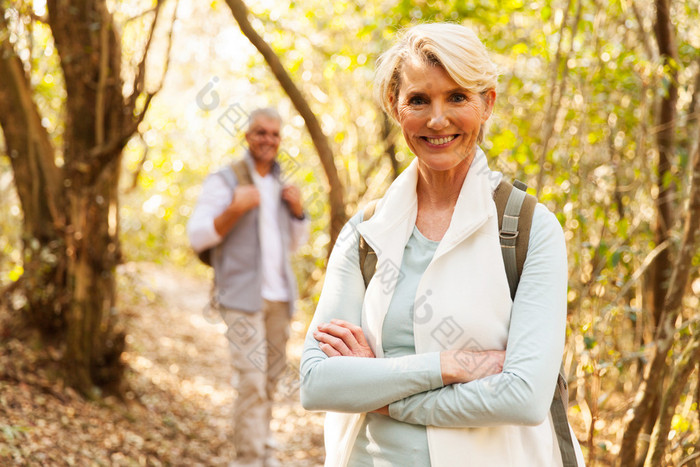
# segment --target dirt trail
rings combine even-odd
[[[132,278],[140,278],[145,289],[153,292],[154,305],[152,314],[144,307],[132,326],[133,341],[141,345],[140,351],[128,357],[133,368],[151,365],[148,372],[169,386],[179,390],[183,397],[198,401],[201,413],[215,432],[217,439],[212,446],[216,461],[233,457],[233,449],[230,445],[231,416],[235,392],[231,385],[232,371],[225,334],[226,328],[219,316],[203,311],[209,295],[210,282],[176,269],[169,269],[150,264],[135,264],[124,267],[124,273]],[[291,371],[281,382],[273,414],[272,426],[274,437],[281,447],[277,457],[286,466],[310,467],[323,465],[322,432],[323,414],[306,412],[299,403],[297,372]],[[292,333],[288,348],[291,369],[298,369],[303,341],[304,324],[296,320],[292,324]]]
[[[232,409],[235,393],[230,383],[232,374],[224,325],[217,316],[205,316],[202,311],[208,297],[209,285],[207,280],[180,270],[147,263],[131,263],[120,267],[118,276],[119,316],[126,319],[127,349],[123,357],[127,364],[125,400],[105,396],[93,402],[85,400],[55,377],[62,350],[43,346],[38,339],[16,327],[9,312],[0,308],[0,465],[61,466],[227,466],[236,451],[230,441]],[[323,461],[322,414],[305,412],[300,405],[294,377],[291,372],[273,412],[273,434],[280,447],[278,457],[283,465],[293,467],[318,467]],[[293,325],[289,349],[291,363],[297,369],[303,338],[304,325],[297,321]]]

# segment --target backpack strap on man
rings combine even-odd
[[[496,205],[501,249],[509,285],[511,298],[514,298],[527,254],[530,229],[535,206],[537,202],[535,197],[526,193],[527,185],[515,179],[513,185],[502,180],[494,192],[494,200]]]
[[[248,165],[245,159],[240,159],[230,164],[231,172],[224,169],[221,170],[217,173],[223,178],[225,183],[233,190],[237,185],[249,185],[253,183]],[[204,250],[197,253],[198,258],[205,264],[212,267],[212,247]],[[233,171],[233,176],[230,175]]]
[[[366,288],[367,287],[376,270],[377,262],[377,258],[376,254],[370,245],[366,241],[362,235],[360,235],[359,242],[359,258],[360,268]],[[372,217],[376,209],[376,206],[379,200],[376,199],[369,202],[368,205],[364,208],[362,222],[367,221]]]
[[[253,183],[252,177],[246,159],[239,159],[231,164],[231,169],[235,175],[236,179],[238,185],[249,185]]]

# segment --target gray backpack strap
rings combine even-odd
[[[512,184],[502,181],[494,192],[494,200],[496,205],[499,225],[499,234],[504,264],[509,284],[511,298],[514,298],[519,280],[527,254],[527,250],[529,242],[529,233],[535,206],[537,202],[533,196],[526,194],[527,185],[517,180]]]
[[[511,297],[514,297],[516,292],[518,283],[517,278],[518,275],[516,257],[516,243],[519,232],[518,227],[520,212],[526,192],[514,185],[514,187],[511,191],[504,211],[501,228],[499,234],[505,268],[508,279]]]
[[[497,209],[499,221],[499,233],[503,258],[512,298],[514,298],[522,271],[527,253],[531,223],[537,201],[533,196],[526,194],[527,185],[515,179],[514,184],[502,181],[494,192],[494,199]],[[568,386],[562,363],[557,379],[557,387],[550,406],[550,411],[564,467],[577,467],[577,460],[567,416],[568,396]]]
[[[552,419],[562,459],[563,467],[578,467],[577,460],[567,416],[568,396],[568,386],[564,372],[563,362],[558,375],[557,386],[550,408],[550,412]]]

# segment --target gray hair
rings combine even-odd
[[[271,107],[267,107],[263,108],[258,108],[254,110],[249,114],[248,123],[247,133],[250,129],[255,121],[259,118],[265,118],[277,120],[281,126],[282,122],[282,118],[279,113],[275,108]]]

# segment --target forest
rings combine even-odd
[[[566,237],[568,257],[568,309],[564,366],[569,387],[568,416],[589,466],[700,466],[700,59],[700,0],[398,0],[210,0],[0,0],[0,465],[226,465],[233,450],[227,437],[232,394],[223,322],[203,311],[213,272],[193,254],[185,229],[207,174],[243,155],[249,113],[258,107],[276,107],[283,118],[279,159],[286,180],[299,186],[312,231],[292,262],[300,290],[288,353],[298,368],[302,342],[322,290],[328,254],[346,221],[371,200],[378,198],[414,158],[397,127],[384,113],[371,93],[376,59],[405,27],[424,22],[448,21],[470,26],[487,47],[500,72],[495,110],[483,147],[492,168],[528,184],[530,193],[556,215]],[[323,415],[302,410],[298,400],[298,381],[288,378],[272,423],[284,466],[323,465]]]

